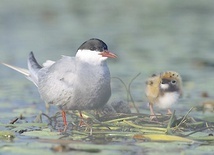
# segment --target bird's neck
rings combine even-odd
[[[101,65],[107,63],[105,62],[107,59],[107,57],[101,57],[103,56],[98,54],[100,53],[96,51],[87,50],[83,49],[85,50],[78,50],[75,57],[76,57],[77,61],[81,63],[86,63],[87,65],[87,63],[91,65]]]
[[[106,62],[98,63],[100,64],[94,63],[83,62],[79,63],[79,64],[77,68],[77,75],[78,73],[79,77],[83,77],[85,78],[81,79],[82,83],[85,79],[88,79],[93,85],[93,83],[96,84],[99,80],[101,84],[102,83],[105,83],[105,81],[110,81],[110,73]]]
[[[101,66],[107,66],[107,64],[106,60],[102,60],[98,59],[94,60],[95,59],[85,59],[77,58],[77,63],[82,66],[90,66],[94,67],[98,66],[96,67]]]

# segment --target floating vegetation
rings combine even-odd
[[[84,120],[80,119],[78,111],[67,111],[68,127],[67,132],[62,132],[64,128],[60,111],[51,116],[47,113],[40,112],[33,120],[27,121],[28,117],[27,112],[28,108],[24,110],[21,109],[17,111],[18,115],[12,119],[7,123],[0,123],[0,128],[5,129],[0,132],[0,141],[7,141],[11,142],[16,140],[20,141],[22,136],[27,137],[27,147],[23,147],[13,146],[13,144],[1,146],[7,151],[9,150],[13,153],[17,154],[20,150],[20,154],[32,154],[32,148],[35,148],[35,152],[38,150],[44,150],[44,148],[50,148],[48,153],[63,152],[70,152],[97,153],[101,153],[105,150],[109,151],[116,150],[122,153],[126,151],[133,153],[146,151],[142,149],[142,145],[154,149],[156,143],[172,147],[176,148],[176,144],[195,145],[204,149],[212,149],[211,147],[214,143],[214,138],[213,134],[214,130],[214,120],[212,115],[208,120],[199,119],[196,117],[192,117],[191,114],[194,110],[201,111],[201,113],[209,111],[209,112],[213,113],[213,101],[207,101],[202,104],[202,106],[190,108],[183,116],[178,115],[175,110],[171,115],[157,115],[157,120],[151,120],[149,114],[140,113],[140,109],[136,106],[133,98],[131,94],[131,83],[141,74],[137,74],[130,82],[127,86],[122,79],[117,78],[124,86],[127,92],[127,103],[121,101],[115,102],[112,105],[113,110],[111,112],[95,111],[83,111],[82,113]],[[126,104],[131,103],[136,113],[131,113],[131,109]],[[118,113],[118,111],[115,107],[122,111],[128,111],[124,113]],[[35,145],[28,143],[29,139],[33,140]],[[83,126],[78,124],[83,120]],[[128,146],[129,142],[134,146]]]
[[[214,128],[214,123],[205,121],[189,116],[192,109],[190,109],[187,114],[181,117],[177,117],[175,111],[171,116],[167,115],[158,115],[158,121],[150,121],[150,116],[145,114],[131,113],[133,114],[118,114],[109,116],[95,117],[90,113],[85,112],[83,113],[85,125],[80,127],[79,122],[78,112],[68,112],[69,124],[68,130],[64,133],[60,132],[63,128],[63,122],[60,113],[56,113],[56,115],[49,117],[48,115],[41,113],[39,118],[45,119],[48,118],[45,122],[39,122],[23,123],[16,122],[13,124],[0,124],[0,127],[4,127],[9,130],[0,132],[0,140],[5,139],[14,139],[15,135],[19,136],[19,135],[35,139],[38,143],[35,145],[38,150],[45,146],[49,148],[53,152],[68,152],[72,151],[78,152],[99,153],[105,150],[115,150],[122,151],[125,149],[130,152],[132,152],[134,147],[117,145],[126,142],[129,143],[134,143],[138,145],[142,145],[142,143],[152,142],[152,144],[158,142],[171,142],[195,145],[212,146],[214,143],[214,138],[213,134]],[[15,147],[11,147],[12,151],[16,152],[17,146]],[[28,146],[26,150],[26,154],[30,151]],[[45,143],[42,145],[37,145],[40,143]],[[116,146],[111,145],[117,143]],[[167,145],[171,145],[171,143]],[[100,145],[93,145],[98,144]]]
[[[133,114],[119,114],[108,116],[107,115],[97,118],[91,118],[92,115],[90,113],[84,112],[84,121],[85,125],[79,126],[78,112],[69,112],[68,115],[70,119],[68,129],[65,134],[59,131],[63,129],[63,124],[60,113],[58,113],[54,116],[50,117],[45,114],[41,113],[40,115],[43,117],[48,117],[48,124],[44,123],[30,123],[0,124],[0,126],[7,127],[8,131],[12,131],[17,132],[23,135],[34,136],[41,138],[56,139],[84,140],[89,141],[95,141],[99,140],[111,142],[115,140],[123,140],[128,138],[131,139],[149,141],[160,141],[164,142],[173,141],[189,142],[191,143],[194,141],[208,141],[206,142],[214,141],[213,130],[214,132],[214,123],[205,121],[195,118],[189,116],[192,109],[190,109],[185,116],[179,118],[175,115],[175,111],[171,116],[165,115],[167,116],[160,115],[157,117],[159,121],[150,121],[150,116],[145,114],[131,113]],[[193,135],[199,133],[206,133],[201,137],[196,137]],[[6,135],[4,131],[0,134]]]
[[[0,131],[0,140],[13,140],[15,137],[14,133],[10,131],[6,130],[7,131]]]

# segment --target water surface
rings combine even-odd
[[[214,2],[210,0],[206,1],[194,0],[186,1],[166,0],[161,2],[152,0],[140,1],[142,0],[128,1],[124,0],[110,1],[85,1],[81,0],[77,1],[34,1],[20,0],[16,2],[10,1],[0,1],[0,61],[22,67],[27,67],[26,59],[30,51],[34,51],[36,57],[41,64],[47,59],[56,60],[60,58],[60,55],[69,55],[74,56],[77,48],[86,40],[93,37],[100,38],[108,44],[109,49],[118,55],[118,59],[108,61],[112,77],[120,77],[124,82],[128,84],[132,78],[140,72],[142,74],[132,83],[132,94],[135,101],[141,112],[149,114],[147,103],[144,93],[144,84],[147,77],[153,74],[168,70],[173,70],[179,72],[183,78],[184,82],[184,96],[174,108],[178,114],[183,115],[193,106],[200,106],[205,100],[213,100],[214,96],[214,51]],[[45,107],[43,102],[40,98],[35,86],[21,75],[3,66],[0,66],[1,71],[0,78],[0,101],[1,123],[7,123],[21,113],[31,122],[40,111],[45,111]],[[122,84],[115,79],[112,79],[112,96],[110,101],[116,99],[121,99],[126,100],[126,92]],[[214,114],[193,111],[192,115],[202,119]],[[208,98],[204,98],[201,94],[205,92],[208,94]]]

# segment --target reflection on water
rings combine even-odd
[[[156,72],[158,73],[167,70],[174,70],[178,72],[183,76],[184,82],[184,98],[177,107],[179,111],[186,110],[195,104],[199,104],[202,99],[199,95],[205,91],[212,97],[214,97],[213,91],[214,87],[214,69],[212,65],[205,64],[213,64],[214,56],[214,21],[213,17],[214,11],[214,1],[205,2],[197,0],[185,1],[173,1],[167,0],[160,3],[148,0],[144,1],[139,0],[133,1],[128,1],[120,0],[109,3],[109,1],[97,1],[93,0],[89,1],[64,1],[59,3],[58,1],[33,1],[21,0],[17,4],[7,1],[2,1],[0,7],[0,16],[1,20],[0,29],[0,60],[17,66],[26,67],[27,54],[33,50],[37,58],[40,63],[48,59],[56,60],[62,55],[74,55],[76,50],[81,43],[89,38],[96,37],[105,41],[111,50],[118,54],[118,60],[110,60],[109,64],[112,76],[122,78],[126,84],[136,75],[141,71],[141,75],[133,82],[132,89],[133,98],[135,99],[139,107],[146,107],[146,100],[144,94],[144,82],[147,77]],[[41,102],[35,86],[25,79],[18,73],[17,73],[0,65],[1,71],[0,78],[1,82],[0,86],[1,102],[9,104],[12,103],[11,108],[16,108],[36,102]],[[113,92],[112,99],[117,98],[126,99],[125,88],[116,80],[112,78],[112,86]],[[184,103],[190,104],[184,107]],[[3,106],[0,111],[4,110]]]

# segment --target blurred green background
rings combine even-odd
[[[154,0],[116,0],[112,1],[96,0],[65,0],[61,1],[53,0],[48,0],[44,1],[40,0],[33,1],[25,0],[0,0],[0,61],[26,68],[27,64],[26,60],[30,51],[34,51],[36,57],[40,63],[44,62],[46,59],[55,60],[59,59],[61,55],[67,55],[74,56],[78,47],[85,41],[93,37],[101,39],[106,42],[110,50],[118,55],[118,59],[108,61],[112,77],[120,77],[124,82],[128,84],[132,78],[140,72],[142,74],[133,82],[132,89],[132,94],[141,112],[149,113],[144,92],[145,82],[146,78],[152,74],[168,70],[173,70],[179,72],[183,78],[184,82],[184,96],[174,108],[178,112],[184,115],[191,107],[200,105],[206,100],[213,100],[214,94],[214,1],[210,0],[166,0],[162,1]],[[30,116],[35,115],[40,110],[44,111],[45,107],[39,96],[35,86],[21,75],[3,66],[0,66],[0,100],[1,104],[0,111],[2,115],[1,122],[7,122],[15,116],[23,107],[36,110],[30,112]],[[126,93],[122,84],[115,79],[112,79],[112,96],[111,100],[118,99],[126,100]],[[194,114],[202,118],[207,114],[196,112]],[[202,96],[203,93],[208,93],[208,99]]]
[[[74,1],[67,0],[61,1],[35,1],[21,0],[15,1],[1,0],[0,5],[0,61],[22,67],[26,67],[26,60],[30,51],[34,51],[36,57],[41,64],[47,59],[54,60],[60,59],[60,55],[67,55],[74,56],[81,43],[93,37],[99,38],[106,42],[110,50],[118,55],[118,60],[109,60],[109,65],[112,76],[121,77],[127,84],[137,73],[141,72],[141,76],[134,81],[132,91],[134,98],[138,101],[145,100],[144,91],[144,82],[149,75],[168,70],[174,70],[180,73],[183,77],[185,86],[184,89],[185,94],[194,98],[198,97],[202,91],[206,91],[213,97],[214,79],[213,81],[214,74],[213,70],[214,62],[214,3],[212,0],[208,1],[192,0],[187,1],[183,0],[178,1],[174,0],[157,1],[153,0],[138,0],[130,1],[126,0],[106,1],[98,1],[94,0],[86,1],[82,0]],[[0,66],[1,70],[0,78],[1,82],[0,89],[2,95],[1,100],[5,94],[7,99],[25,101],[27,97],[32,98],[36,93],[36,88],[19,74],[7,68]],[[119,97],[123,98],[125,93],[122,85],[118,84],[118,81],[113,79],[112,82],[113,96]],[[31,91],[35,93],[29,97]]]

